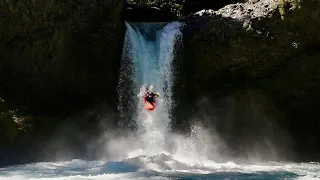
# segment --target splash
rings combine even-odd
[[[166,139],[169,131],[170,116],[170,112],[172,108],[172,81],[173,83],[172,63],[175,51],[174,50],[175,44],[180,43],[182,34],[180,30],[182,24],[178,22],[168,23],[126,23],[127,29],[125,39],[122,62],[121,61],[120,77],[118,89],[119,95],[119,109],[123,116],[129,124],[135,124],[136,128],[136,136],[142,150],[148,154],[157,154],[162,152],[164,148]],[[149,86],[155,91],[160,93],[162,99],[157,99],[156,104],[156,109],[150,113],[143,108],[142,97]]]
[[[180,29],[182,24],[175,22],[173,23],[159,23],[155,24],[143,23],[132,24],[126,23],[127,29],[120,71],[120,76],[118,89],[119,95],[119,109],[125,121],[122,126],[128,126],[132,133],[127,136],[119,136],[118,132],[109,131],[102,137],[101,141],[105,142],[106,157],[100,161],[94,161],[74,160],[66,162],[58,162],[38,163],[0,168],[0,179],[11,179],[32,180],[36,179],[51,180],[64,180],[87,179],[93,180],[104,179],[224,179],[244,179],[248,180],[259,179],[320,179],[320,163],[304,163],[274,162],[247,164],[219,159],[221,156],[219,151],[223,145],[222,141],[214,131],[209,131],[198,122],[191,127],[192,131],[189,135],[173,134],[170,130],[170,112],[174,103],[172,95],[172,85],[173,81],[172,64],[175,53],[175,45],[182,42]],[[156,111],[149,112],[144,109],[141,96],[145,95],[145,90],[150,84],[155,91],[159,91],[163,99],[158,100]]]
[[[172,97],[173,79],[173,72],[172,63],[175,57],[175,47],[181,45],[182,38],[182,34],[180,30],[184,24],[177,22],[171,23],[126,23],[127,30],[126,32],[122,59],[121,63],[120,76],[118,88],[119,98],[119,109],[126,124],[133,127],[131,132],[128,136],[124,137],[109,138],[105,147],[108,160],[117,160],[130,159],[140,157],[152,157],[156,156],[165,157],[169,157],[175,161],[185,164],[194,165],[203,165],[213,163],[210,159],[219,160],[219,155],[218,151],[222,144],[218,135],[208,131],[199,123],[193,125],[193,131],[188,135],[173,134],[170,130],[171,112],[174,105],[174,98]],[[145,110],[143,103],[143,97],[147,88],[160,93],[161,99],[157,99],[156,104],[156,109],[152,112]],[[104,137],[111,137],[107,133]]]
[[[167,159],[182,166],[187,166],[207,168],[224,166],[227,161],[228,165],[236,163],[234,158],[230,155],[232,151],[214,129],[214,127],[210,127],[210,131],[197,119],[191,120],[196,123],[191,125],[192,131],[188,134],[175,134],[171,131],[170,126],[171,118],[170,114],[173,108],[174,102],[174,97],[172,97],[173,77],[173,72],[172,63],[175,57],[175,46],[181,45],[182,35],[180,29],[184,25],[178,22],[171,23],[126,23],[127,29],[125,39],[118,86],[119,98],[119,109],[126,125],[132,127],[127,135],[123,137],[117,137],[106,134],[107,138],[106,142],[104,155],[106,155],[105,159],[121,161],[129,159],[142,159],[146,165],[146,169],[155,169],[156,164],[149,163],[150,159],[154,160],[154,157],[160,158],[159,162],[163,163]],[[160,93],[163,99],[157,99],[155,110],[150,112],[144,109],[142,96],[146,93],[146,88],[150,88]],[[204,117],[205,119],[212,120],[212,117]]]
[[[274,179],[301,179],[316,180],[320,178],[320,167],[319,163],[283,163],[275,162],[256,164],[236,164],[232,163],[216,164],[211,164],[211,166],[201,167],[196,165],[192,166],[180,163],[164,156],[158,156],[153,158],[149,157],[132,159],[120,162],[87,161],[79,160],[74,160],[66,162],[57,162],[39,163],[9,167],[5,168],[0,168],[0,180],[87,180],[118,179],[137,179],[141,180],[148,179],[215,179],[220,180],[231,179],[248,180],[261,179],[265,180]],[[137,165],[131,165],[133,161]]]

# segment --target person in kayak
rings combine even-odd
[[[160,98],[158,91],[157,93],[150,92],[148,91],[144,97],[144,101],[145,107],[148,111],[150,111],[154,110],[156,105],[155,100],[155,98]]]
[[[145,100],[150,103],[154,103],[155,102],[155,98],[156,98],[160,97],[158,92],[156,93],[151,92],[147,92],[145,96]]]

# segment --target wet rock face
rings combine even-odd
[[[242,0],[220,0],[216,1],[194,0],[166,0],[160,1],[154,0],[148,1],[144,0],[140,1],[134,0],[129,0],[125,2],[124,19],[125,21],[144,22],[154,22],[161,21],[159,22],[178,20],[184,16],[197,12],[204,9],[210,9],[217,10],[229,4],[235,3],[242,2]]]
[[[124,12],[124,20],[130,22],[162,22],[176,20],[177,18],[176,14],[175,14],[172,12],[167,10],[163,10],[156,7],[136,7],[132,8],[127,8]]]
[[[248,1],[245,3],[238,3],[227,5],[224,7],[220,9],[215,11],[214,9],[206,9],[202,10],[190,15],[191,16],[187,16],[187,20],[191,17],[212,17],[216,16],[221,17],[228,19],[231,19],[238,22],[233,24],[240,24],[242,23],[244,27],[251,28],[250,26],[251,22],[257,19],[259,20],[273,15],[278,9],[279,5],[279,1],[277,0],[260,0],[258,1]]]
[[[123,0],[98,1],[93,0],[81,1],[76,0],[66,1],[56,1],[37,0],[33,1],[4,1],[0,3],[0,100],[6,100],[0,103],[0,165],[47,160],[45,156],[41,156],[44,147],[49,147],[52,138],[61,138],[50,149],[47,157],[51,160],[65,148],[75,157],[84,157],[86,143],[98,130],[98,116],[105,112],[116,112],[117,96],[116,87],[118,79],[118,65],[121,55],[124,32],[124,24],[122,20]],[[21,130],[20,124],[15,123],[16,117],[24,119],[25,129]],[[101,104],[108,106],[110,111],[102,110],[96,111]],[[115,118],[109,118],[106,124],[116,122]],[[69,118],[77,115],[81,116]]]
[[[276,109],[282,113],[281,118],[275,121],[277,126],[289,132],[295,146],[293,148],[297,153],[297,157],[303,159],[320,158],[316,151],[320,146],[319,142],[315,142],[315,137],[320,138],[320,135],[317,130],[319,118],[315,107],[319,106],[320,94],[315,92],[320,90],[319,53],[317,49],[320,45],[320,5],[319,1],[304,1],[300,9],[288,10],[292,7],[288,5],[284,15],[280,12],[281,4],[274,0],[263,0],[229,5],[217,11],[209,10],[204,10],[183,18],[186,24],[184,31],[184,56],[182,61],[181,82],[182,92],[186,92],[186,103],[195,104],[201,96],[209,97],[213,103],[220,98],[249,89],[259,90],[268,99],[272,100],[275,104]],[[246,128],[244,124],[239,123],[238,128]],[[231,133],[236,137],[241,130]],[[236,141],[230,141],[230,144],[237,146]],[[222,132],[226,138],[230,136],[226,132]]]
[[[216,11],[216,14],[220,15],[223,17],[230,17],[234,19],[243,20],[247,19],[262,18],[269,16],[267,15],[272,15],[279,5],[278,0],[261,0],[257,1],[249,1],[246,3],[238,3],[230,5],[228,5]]]
[[[136,22],[161,22],[177,20],[181,15],[181,14],[183,7],[183,1],[181,0],[166,0],[162,1],[154,0],[127,0],[126,2],[125,0],[124,8],[123,17],[125,21]]]
[[[218,9],[222,8],[227,5],[232,4],[244,2],[243,0],[223,0],[215,1],[197,0],[186,0],[185,2],[184,13],[185,11],[184,15],[186,15],[200,11],[206,9],[218,10]]]
[[[122,0],[100,1],[88,1],[82,2],[74,0],[66,2],[36,1],[32,3],[19,1],[15,2],[8,1],[0,4],[1,15],[0,24],[0,56],[1,62],[0,66],[1,88],[0,94],[6,101],[26,107],[41,114],[56,116],[64,116],[81,107],[85,107],[93,100],[98,98],[102,94],[109,94],[110,99],[116,96],[116,90],[110,90],[109,86],[116,86],[118,61],[121,54],[124,30],[122,19]],[[117,99],[112,99],[114,104]]]

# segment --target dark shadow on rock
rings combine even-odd
[[[262,92],[266,98],[273,102],[275,108],[281,115],[276,122],[281,128],[285,129],[292,138],[293,147],[292,151],[295,156],[292,160],[301,160],[305,161],[319,159],[318,149],[320,145],[317,140],[320,136],[317,128],[319,124],[319,115],[315,107],[319,107],[320,99],[319,89],[320,79],[317,47],[319,47],[319,18],[319,1],[306,1],[301,8],[286,14],[283,21],[278,10],[253,12],[242,5],[244,12],[232,18],[225,14],[220,15],[210,12],[199,15],[191,15],[183,19],[186,25],[183,31],[184,35],[184,45],[179,82],[181,88],[177,90],[186,94],[182,97],[184,104],[179,104],[177,108],[179,112],[176,125],[189,124],[188,119],[202,108],[195,106],[201,97],[208,97],[212,102],[208,104],[215,104],[217,99],[248,89],[256,89]],[[232,16],[240,10],[240,5],[232,5],[223,9]],[[241,124],[241,117],[238,122],[229,122],[244,128],[246,123]],[[242,144],[239,136],[232,140],[236,144]],[[247,132],[252,132],[251,136],[260,136],[252,129]],[[227,131],[224,138],[228,139]],[[261,12],[265,15],[260,18]],[[239,106],[236,110],[241,112]],[[225,111],[226,116],[230,113]],[[266,9],[271,8],[266,5]],[[233,135],[241,135],[236,133]]]

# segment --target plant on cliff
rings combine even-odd
[[[5,100],[0,97],[0,143],[7,143],[11,142],[25,129],[25,125],[24,123],[26,119],[26,117],[22,116],[21,115],[17,109],[13,110],[11,110],[5,102]]]
[[[284,20],[284,18],[285,14],[289,12],[290,11],[298,9],[302,8],[301,7],[301,5],[303,0],[279,0],[280,2],[279,7],[279,11],[282,19]]]

